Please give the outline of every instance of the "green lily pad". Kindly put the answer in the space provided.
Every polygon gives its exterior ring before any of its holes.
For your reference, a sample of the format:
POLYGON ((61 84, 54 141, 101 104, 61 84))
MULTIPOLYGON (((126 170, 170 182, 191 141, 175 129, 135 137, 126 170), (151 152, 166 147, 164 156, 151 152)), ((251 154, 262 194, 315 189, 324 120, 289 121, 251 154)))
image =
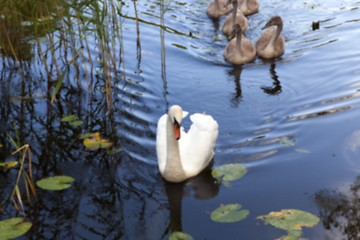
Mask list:
POLYGON ((193 240, 192 236, 186 233, 178 231, 171 233, 169 237, 169 240, 193 240))
POLYGON ((223 179, 225 181, 230 181, 241 178, 243 176, 244 176, 247 171, 244 165, 242 164, 228 164, 218 167, 214 168, 212 171, 212 176, 216 178, 223 176, 222 180, 223 179))
POLYGON ((71 183, 75 180, 71 177, 67 176, 54 176, 52 177, 44 178, 36 182, 37 186, 45 190, 62 190, 71 187, 71 183))
POLYGON ((66 122, 73 121, 77 119, 78 119, 78 117, 74 115, 68 115, 70 116, 66 116, 62 118, 61 117, 61 122, 66 122))
POLYGON ((3 240, 11 239, 16 238, 23 235, 24 234, 31 228, 32 224, 31 222, 23 222, 24 218, 18 217, 20 218, 13 218, 0 221, 0 239, 3 240))
POLYGON ((113 142, 110 142, 106 140, 107 141, 101 141, 100 147, 103 148, 108 148, 112 146, 113 144, 113 142))
POLYGON ((249 215, 249 211, 245 209, 246 210, 238 210, 242 207, 241 204, 226 204, 228 205, 221 206, 213 211, 211 214, 211 219, 212 221, 225 223, 236 222, 244 219, 249 215))
POLYGON ((257 219, 261 219, 266 223, 264 224, 269 224, 277 228, 282 229, 288 231, 293 231, 302 230, 302 227, 312 227, 319 223, 320 219, 316 216, 310 213, 304 211, 293 209, 285 209, 278 212, 271 212, 267 215, 258 216, 257 219))
POLYGON ((83 124, 83 121, 79 120, 77 121, 75 121, 68 123, 72 126, 79 126, 83 124))
POLYGON ((9 161, 5 162, 1 162, 0 164, 0 168, 4 168, 2 169, 7 170, 11 168, 12 168, 18 164, 18 162, 16 161, 9 161))
POLYGON ((80 139, 84 139, 89 137, 89 136, 92 134, 88 132, 86 133, 81 134, 78 138, 80 139))
POLYGON ((122 151, 122 148, 115 148, 117 149, 112 149, 107 151, 108 154, 110 155, 118 153, 122 151))

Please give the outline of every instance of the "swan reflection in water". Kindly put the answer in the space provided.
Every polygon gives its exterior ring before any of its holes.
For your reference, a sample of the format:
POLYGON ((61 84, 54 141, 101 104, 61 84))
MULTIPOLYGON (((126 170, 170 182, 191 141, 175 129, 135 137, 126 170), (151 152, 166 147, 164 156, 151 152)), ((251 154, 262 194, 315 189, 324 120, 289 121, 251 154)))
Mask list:
POLYGON ((198 175, 184 182, 178 183, 173 183, 165 181, 165 190, 168 201, 170 214, 170 221, 168 229, 171 232, 182 231, 182 198, 190 196, 196 199, 203 200, 209 199, 213 198, 218 195, 219 189, 219 184, 216 183, 217 180, 212 176, 211 171, 211 165, 198 175))
POLYGON ((261 90, 262 88, 264 92, 270 95, 277 95, 281 93, 282 91, 282 87, 278 78, 278 76, 275 70, 276 64, 274 63, 273 62, 270 66, 270 72, 271 78, 273 81, 273 86, 269 87, 261 87, 261 90))
MULTIPOLYGON (((242 99, 243 95, 242 96, 241 80, 242 66, 235 66, 230 70, 228 71, 228 75, 233 77, 235 85, 235 92, 231 94, 231 106, 235 108, 238 107, 238 106, 242 99)), ((273 95, 277 95, 281 93, 282 91, 282 87, 275 69, 276 65, 273 60, 262 60, 266 63, 271 61, 269 72, 270 72, 270 76, 273 81, 272 86, 262 86, 261 88, 266 94, 273 95)))
POLYGON ((234 76, 235 89, 235 93, 232 93, 231 96, 231 106, 235 108, 238 107, 239 104, 242 98, 242 92, 240 80, 240 76, 242 71, 242 67, 240 66, 234 66, 228 73, 229 76, 234 76))

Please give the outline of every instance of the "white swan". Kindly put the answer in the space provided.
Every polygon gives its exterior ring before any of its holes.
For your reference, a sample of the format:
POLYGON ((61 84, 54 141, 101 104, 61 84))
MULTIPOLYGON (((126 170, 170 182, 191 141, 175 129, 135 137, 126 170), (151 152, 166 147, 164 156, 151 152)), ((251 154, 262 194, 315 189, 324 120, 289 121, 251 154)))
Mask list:
POLYGON ((248 29, 248 22, 247 18, 243 15, 242 11, 238 8, 238 1, 236 0, 228 0, 227 6, 228 5, 232 4, 233 6, 233 10, 232 14, 228 15, 224 22, 222 26, 222 32, 228 37, 229 37, 232 31, 233 27, 234 24, 237 23, 240 25, 243 33, 248 29))
POLYGON ((164 179, 170 182, 181 182, 191 177, 198 175, 203 169, 207 167, 213 158, 214 154, 214 148, 218 133, 218 123, 209 115, 201 114, 197 113, 190 116, 190 118, 193 123, 187 133, 186 133, 181 125, 182 120, 187 114, 187 112, 183 112, 180 106, 174 105, 169 109, 168 114, 165 114, 159 119, 157 127, 156 146, 159 170, 164 179))
POLYGON ((285 48, 285 42, 283 36, 281 35, 281 31, 283 27, 283 22, 280 16, 273 16, 262 29, 266 29, 259 38, 255 43, 257 54, 259 57, 267 59, 273 58, 281 56, 284 52, 285 48), (277 28, 274 27, 277 26, 277 28))

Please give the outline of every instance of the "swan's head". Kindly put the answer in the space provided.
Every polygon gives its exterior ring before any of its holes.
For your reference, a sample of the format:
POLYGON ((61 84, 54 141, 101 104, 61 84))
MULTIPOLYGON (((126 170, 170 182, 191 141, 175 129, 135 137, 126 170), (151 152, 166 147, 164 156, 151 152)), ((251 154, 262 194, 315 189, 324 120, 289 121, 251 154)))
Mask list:
POLYGON ((272 26, 282 26, 283 24, 283 22, 280 16, 275 16, 273 17, 272 17, 262 29, 262 30, 272 26))
POLYGON ((239 36, 240 34, 240 37, 242 33, 242 29, 241 26, 237 23, 236 22, 233 26, 231 34, 230 33, 229 39, 231 39, 235 37, 235 36, 239 36))
POLYGON ((182 120, 183 116, 183 112, 181 107, 177 105, 172 105, 168 112, 168 116, 170 120, 173 124, 175 138, 178 140, 180 139, 180 127, 182 120))

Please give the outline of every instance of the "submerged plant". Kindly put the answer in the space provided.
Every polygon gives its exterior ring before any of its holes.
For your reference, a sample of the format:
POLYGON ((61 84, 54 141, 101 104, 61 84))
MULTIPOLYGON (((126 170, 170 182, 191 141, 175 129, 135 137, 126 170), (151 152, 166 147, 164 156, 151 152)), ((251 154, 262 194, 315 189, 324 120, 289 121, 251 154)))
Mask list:
POLYGON ((19 208, 14 197, 16 196, 17 200, 21 207, 24 218, 26 216, 25 213, 22 200, 21 195, 19 188, 19 182, 22 174, 23 177, 28 201, 31 202, 31 193, 36 200, 36 195, 33 178, 32 173, 31 154, 31 150, 29 145, 27 144, 19 148, 13 140, 12 141, 14 144, 18 149, 14 152, 11 154, 14 155, 22 151, 22 157, 20 161, 20 167, 15 185, 15 186, 12 193, 10 198, 13 202, 13 203, 18 212, 19 208), (26 158, 27 160, 28 158, 29 172, 29 174, 26 170, 24 166, 26 158))

